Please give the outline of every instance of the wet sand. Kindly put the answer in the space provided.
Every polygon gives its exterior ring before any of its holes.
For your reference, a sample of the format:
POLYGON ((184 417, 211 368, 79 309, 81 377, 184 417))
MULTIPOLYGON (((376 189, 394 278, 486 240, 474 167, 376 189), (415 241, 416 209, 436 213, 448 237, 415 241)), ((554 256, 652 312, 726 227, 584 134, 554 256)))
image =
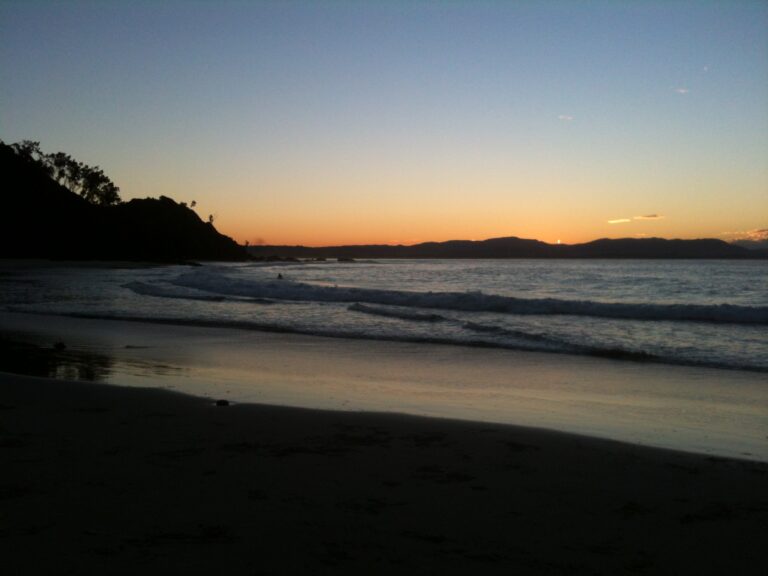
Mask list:
POLYGON ((200 397, 223 398, 238 403, 254 403, 319 409, 401 413, 536 427, 675 450, 768 462, 768 388, 765 374, 541 353, 417 343, 357 340, 196 326, 24 314, 0 313, 0 371, 82 380, 99 380, 113 384, 170 389, 200 397), (57 342, 67 345, 61 350, 54 349, 57 342))
POLYGON ((5 574, 135 574, 140 572, 186 574, 763 574, 768 561, 768 464, 688 454, 519 427, 384 414, 324 411, 241 404, 217 407, 209 400, 165 391, 5 375, 0 375, 0 546, 5 574))

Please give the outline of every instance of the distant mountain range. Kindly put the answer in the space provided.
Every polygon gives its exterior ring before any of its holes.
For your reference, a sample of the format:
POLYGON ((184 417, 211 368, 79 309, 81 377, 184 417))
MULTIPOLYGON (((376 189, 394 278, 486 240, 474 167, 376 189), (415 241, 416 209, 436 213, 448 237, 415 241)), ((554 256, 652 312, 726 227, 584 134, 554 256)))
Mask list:
POLYGON ((442 242, 428 242, 409 246, 397 245, 357 245, 322 247, 284 246, 250 246, 248 252, 255 258, 347 258, 356 259, 389 258, 573 258, 700 259, 768 259, 768 250, 752 250, 716 239, 672 240, 657 238, 633 239, 602 239, 580 244, 551 244, 536 240, 513 237, 504 237, 479 241, 457 240, 442 242))
POLYGON ((5 220, 0 227, 0 258, 12 258, 80 260, 117 260, 159 262, 173 262, 193 260, 245 260, 249 255, 234 240, 219 233, 211 223, 203 222, 194 211, 168 197, 137 199, 111 206, 94 205, 53 180, 41 166, 19 156, 8 145, 0 144, 0 196, 5 220))
POLYGON ((768 239, 764 240, 738 240, 733 242, 733 244, 752 250, 763 250, 768 251, 768 239))

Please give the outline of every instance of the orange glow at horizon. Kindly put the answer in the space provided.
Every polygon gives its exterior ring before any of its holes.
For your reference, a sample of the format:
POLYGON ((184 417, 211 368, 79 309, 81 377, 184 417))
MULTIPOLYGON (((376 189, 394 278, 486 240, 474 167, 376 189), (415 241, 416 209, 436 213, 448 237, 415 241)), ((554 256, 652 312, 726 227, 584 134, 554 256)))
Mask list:
POLYGON ((613 226, 609 224, 590 226, 567 226, 560 222, 538 223, 503 226, 462 226, 460 222, 453 226, 442 223, 431 223, 423 222, 421 226, 383 226, 375 228, 364 222, 352 223, 326 222, 308 223, 303 221, 276 223, 254 226, 248 223, 237 224, 217 221, 217 229, 242 244, 247 242, 251 245, 300 245, 312 247, 347 245, 411 245, 427 242, 441 242, 451 240, 483 240, 491 238, 515 236, 521 238, 538 240, 552 244, 578 244, 602 238, 639 238, 654 237, 692 239, 697 238, 720 238, 729 240, 730 233, 721 226, 662 226, 657 222, 652 226, 638 224, 634 225, 613 226))

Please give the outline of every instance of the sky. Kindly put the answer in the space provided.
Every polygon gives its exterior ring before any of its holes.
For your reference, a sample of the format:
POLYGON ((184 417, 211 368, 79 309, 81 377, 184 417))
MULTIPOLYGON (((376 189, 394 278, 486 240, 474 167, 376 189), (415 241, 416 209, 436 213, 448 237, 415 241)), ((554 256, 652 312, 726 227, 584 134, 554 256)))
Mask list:
POLYGON ((120 188, 123 199, 163 195, 191 203, 203 219, 213 213, 217 229, 241 242, 315 245, 416 242, 515 236, 569 244, 605 237, 732 238, 768 236, 768 1, 466 1, 424 2, 324 1, 78 1, 0 0, 0 138, 7 143, 28 139, 40 141, 44 152, 64 151, 87 164, 100 166, 120 188))

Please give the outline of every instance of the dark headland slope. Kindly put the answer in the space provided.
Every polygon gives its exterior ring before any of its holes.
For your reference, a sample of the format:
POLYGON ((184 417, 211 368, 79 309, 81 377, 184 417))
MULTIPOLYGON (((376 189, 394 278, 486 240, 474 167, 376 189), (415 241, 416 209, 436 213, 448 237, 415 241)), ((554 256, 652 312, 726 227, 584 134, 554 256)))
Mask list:
POLYGON ((10 146, 0 143, 0 169, 2 185, 0 200, 4 209, 5 220, 0 227, 0 258, 31 258, 77 260, 115 260, 165 262, 196 260, 245 260, 248 256, 244 249, 230 238, 219 233, 211 223, 202 221, 193 210, 166 197, 141 199, 102 205, 90 202, 57 182, 41 164, 19 154, 10 146))
POLYGON ((252 256, 259 258, 281 257, 286 258, 503 258, 590 258, 743 259, 768 259, 768 250, 750 250, 716 239, 680 240, 670 240, 658 238, 634 239, 603 239, 581 244, 549 244, 541 241, 511 237, 505 237, 479 241, 459 240, 423 243, 410 246, 396 245, 360 245, 325 247, 283 246, 252 246, 248 248, 252 256))

